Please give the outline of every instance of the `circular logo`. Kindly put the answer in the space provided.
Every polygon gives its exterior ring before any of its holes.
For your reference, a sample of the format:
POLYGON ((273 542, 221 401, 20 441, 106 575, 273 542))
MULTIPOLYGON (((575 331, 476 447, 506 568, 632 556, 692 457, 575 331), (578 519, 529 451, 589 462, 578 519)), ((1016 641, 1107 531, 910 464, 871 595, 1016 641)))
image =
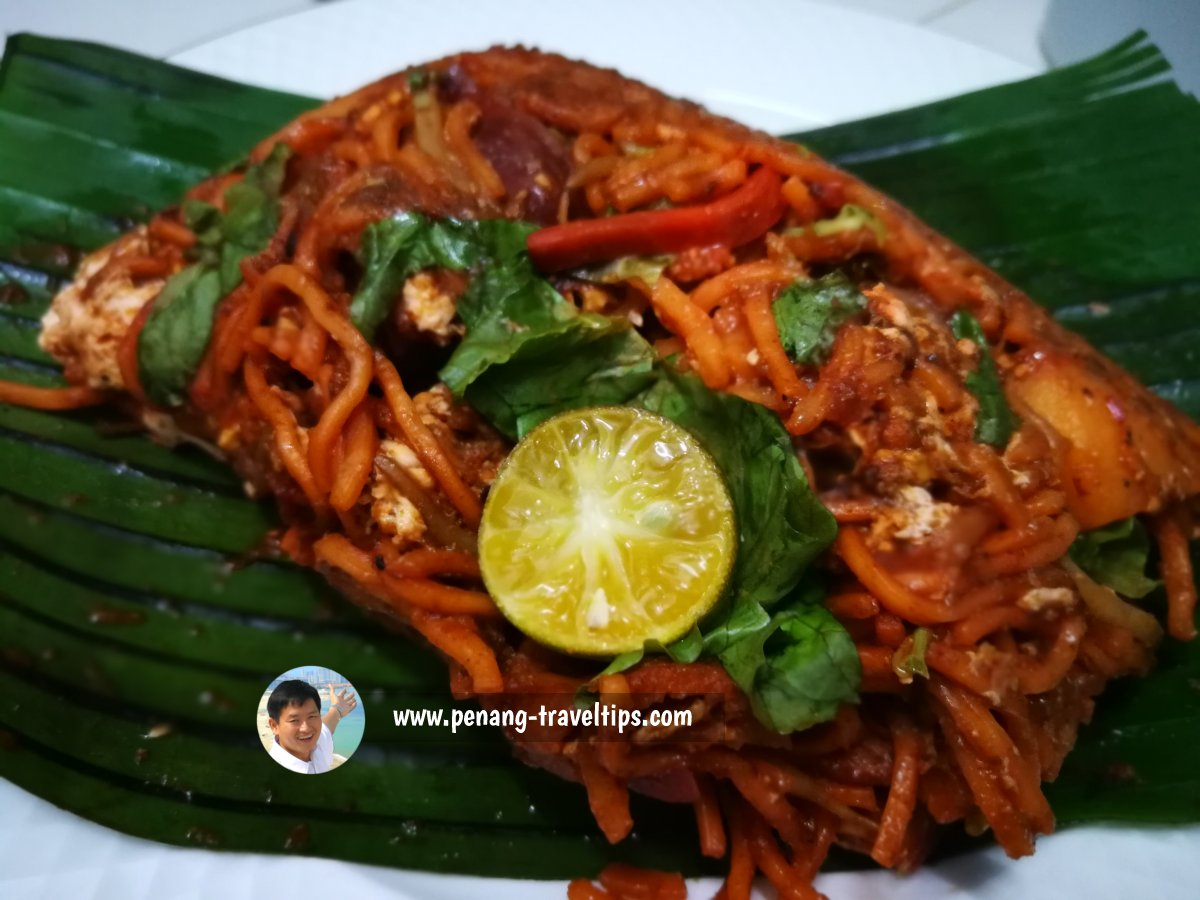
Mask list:
POLYGON ((364 731, 365 714, 353 685, 338 672, 322 666, 301 666, 282 673, 269 684, 263 694, 258 708, 257 729, 265 750, 276 763, 298 774, 324 774, 345 763, 358 748, 364 731))

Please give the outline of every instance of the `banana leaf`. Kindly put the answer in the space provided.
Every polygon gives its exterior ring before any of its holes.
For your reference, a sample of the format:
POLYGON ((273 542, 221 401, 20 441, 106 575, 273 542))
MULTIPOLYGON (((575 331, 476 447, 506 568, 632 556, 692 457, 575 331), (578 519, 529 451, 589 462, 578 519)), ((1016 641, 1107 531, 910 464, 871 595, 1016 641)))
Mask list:
MULTIPOLYGON (((166 450, 126 431, 111 412, 53 414, 0 407, 0 775, 68 810, 129 833, 171 843, 263 852, 288 852, 439 871, 538 878, 573 877, 619 859, 702 874, 714 865, 699 858, 688 812, 635 802, 639 837, 610 848, 590 821, 583 789, 513 762, 500 738, 452 746, 392 727, 390 708, 446 699, 442 662, 340 600, 312 573, 257 554, 273 514, 241 496, 236 479, 197 450, 166 450), (353 763, 319 780, 291 778, 266 757, 248 725, 263 689, 282 669, 314 661, 350 676, 364 701, 367 731, 353 763)), ((1166 79, 1167 64, 1143 35, 1136 35, 1102 56, 1034 79, 795 137, 894 195, 1010 278, 1162 394, 1200 416, 1199 207, 1184 198, 1200 196, 1200 108, 1166 79)), ((10 37, 0 69, 0 378, 55 385, 62 376, 36 344, 37 320, 79 257, 180 196, 188 185, 237 159, 265 135, 317 101, 225 81, 114 49, 29 35, 10 37)), ((1112 686, 1051 793, 1060 822, 1200 822, 1200 783, 1189 755, 1200 735, 1200 652, 1192 645, 1167 647, 1153 676, 1112 686)))

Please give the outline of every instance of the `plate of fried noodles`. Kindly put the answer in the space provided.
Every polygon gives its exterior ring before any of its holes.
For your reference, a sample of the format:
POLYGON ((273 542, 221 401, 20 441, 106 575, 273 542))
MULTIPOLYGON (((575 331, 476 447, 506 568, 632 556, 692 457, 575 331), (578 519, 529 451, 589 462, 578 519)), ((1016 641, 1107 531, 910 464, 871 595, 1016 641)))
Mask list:
POLYGON ((329 860, 184 850, 118 835, 2 784, 4 859, 23 896, 253 896, 317 890, 351 897, 568 897, 575 900, 922 897, 1187 897, 1200 876, 1199 831, 1085 827, 1059 833, 1043 787, 1055 779, 1110 682, 1151 671, 1160 644, 1193 639, 1196 593, 1188 547, 1200 485, 1200 426, 897 201, 804 147, 770 136, 874 115, 1030 75, 1021 65, 916 28, 809 3, 405 4, 352 0, 243 30, 178 54, 181 66, 324 99, 260 141, 243 162, 194 183, 183 198, 83 258, 41 319, 40 346, 63 366, 67 387, 0 383, 0 401, 37 409, 118 408, 161 442, 198 444, 233 468, 248 494, 278 509, 277 549, 382 623, 437 651, 455 697, 495 715, 518 761, 571 782, 606 842, 655 842, 631 812, 631 797, 691 807, 700 851, 723 875, 703 881, 620 862, 567 884, 432 874, 329 860), (983 846, 925 864, 946 834, 966 832, 983 846), (870 871, 821 873, 831 849, 874 864, 870 871), (639 717, 636 729, 574 715, 603 705, 639 717), (1165 598, 1161 618, 1138 603, 1156 590, 1165 598))

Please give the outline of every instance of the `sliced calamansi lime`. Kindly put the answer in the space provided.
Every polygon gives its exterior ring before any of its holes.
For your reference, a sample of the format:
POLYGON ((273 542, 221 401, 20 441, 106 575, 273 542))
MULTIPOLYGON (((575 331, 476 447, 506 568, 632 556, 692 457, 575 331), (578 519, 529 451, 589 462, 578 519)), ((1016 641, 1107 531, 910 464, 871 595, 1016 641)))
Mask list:
POLYGON ((484 582, 503 615, 527 636, 566 652, 594 656, 613 655, 642 647, 648 638, 667 643, 684 635, 717 600, 728 578, 736 550, 733 504, 716 463, 689 432, 661 416, 631 407, 602 407, 563 413, 537 426, 512 450, 493 483, 484 509, 478 546, 484 582))

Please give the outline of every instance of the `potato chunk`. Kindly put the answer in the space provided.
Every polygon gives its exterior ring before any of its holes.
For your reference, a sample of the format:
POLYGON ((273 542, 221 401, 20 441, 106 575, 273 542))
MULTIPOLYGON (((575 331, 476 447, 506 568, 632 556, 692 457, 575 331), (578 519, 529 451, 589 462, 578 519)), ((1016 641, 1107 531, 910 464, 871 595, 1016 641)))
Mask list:
POLYGON ((1064 484, 1069 508, 1086 531, 1140 513, 1157 511, 1172 499, 1194 493, 1199 488, 1200 458, 1197 428, 1177 415, 1167 415, 1165 403, 1141 389, 1131 389, 1131 377, 1091 352, 1071 352, 1074 348, 1046 346, 1022 353, 1007 375, 1005 387, 1011 399, 1046 421, 1068 444, 1064 484))

